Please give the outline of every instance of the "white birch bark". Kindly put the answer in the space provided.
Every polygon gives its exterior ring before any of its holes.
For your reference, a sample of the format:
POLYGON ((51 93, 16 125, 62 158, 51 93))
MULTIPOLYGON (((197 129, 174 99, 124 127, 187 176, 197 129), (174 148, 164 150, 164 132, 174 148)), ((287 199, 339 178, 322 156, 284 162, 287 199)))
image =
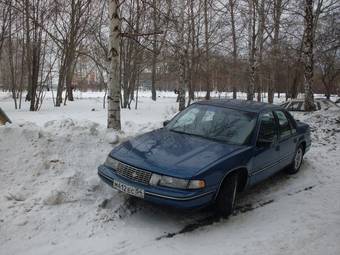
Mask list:
POLYGON ((118 11, 119 4, 119 0, 109 0, 109 8, 110 30, 110 41, 109 56, 111 64, 110 71, 110 77, 108 85, 108 114, 107 127, 119 130, 121 129, 120 112, 120 81, 119 77, 120 73, 119 71, 120 61, 119 53, 120 45, 120 30, 119 9, 118 11))
POLYGON ((314 31, 313 24, 314 26, 313 15, 313 0, 305 0, 305 9, 304 24, 305 28, 304 33, 305 34, 303 44, 304 75, 304 81, 305 103, 305 111, 311 111, 315 110, 314 99, 312 88, 313 82, 314 58, 313 46, 314 42, 314 31))

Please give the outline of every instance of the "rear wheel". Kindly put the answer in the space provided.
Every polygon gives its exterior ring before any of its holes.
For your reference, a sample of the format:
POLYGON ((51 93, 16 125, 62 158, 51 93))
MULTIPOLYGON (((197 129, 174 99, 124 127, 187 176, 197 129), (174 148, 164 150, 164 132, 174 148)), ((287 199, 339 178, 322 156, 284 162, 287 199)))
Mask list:
POLYGON ((287 168, 286 172, 289 174, 294 174, 298 172, 299 171, 302 164, 304 153, 304 151, 302 145, 300 145, 296 151, 295 154, 293 161, 289 167, 287 168))
POLYGON ((235 205, 236 198, 238 186, 238 174, 234 173, 224 179, 216 200, 216 205, 217 213, 221 216, 226 218, 231 215, 234 209, 235 205))

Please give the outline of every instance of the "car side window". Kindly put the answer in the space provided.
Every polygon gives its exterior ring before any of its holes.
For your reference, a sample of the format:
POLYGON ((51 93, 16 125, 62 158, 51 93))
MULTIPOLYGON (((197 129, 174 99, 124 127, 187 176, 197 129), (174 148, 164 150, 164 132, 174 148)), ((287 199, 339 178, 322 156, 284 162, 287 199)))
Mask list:
POLYGON ((183 127, 188 126, 194 124, 194 123, 196 119, 198 114, 199 114, 199 110, 195 108, 193 108, 188 110, 187 114, 184 115, 177 119, 174 125, 174 128, 181 127, 183 127))
POLYGON ((260 128, 258 137, 258 141, 265 140, 274 142, 276 138, 276 124, 274 116, 272 112, 269 112, 261 114, 260 119, 260 128))
POLYGON ((280 139, 282 139, 291 136, 292 132, 291 126, 288 119, 283 111, 275 111, 275 113, 278 119, 279 125, 279 133, 280 139))
POLYGON ((293 135, 294 134, 296 133, 296 123, 293 117, 289 112, 285 112, 285 114, 288 119, 289 120, 293 135))

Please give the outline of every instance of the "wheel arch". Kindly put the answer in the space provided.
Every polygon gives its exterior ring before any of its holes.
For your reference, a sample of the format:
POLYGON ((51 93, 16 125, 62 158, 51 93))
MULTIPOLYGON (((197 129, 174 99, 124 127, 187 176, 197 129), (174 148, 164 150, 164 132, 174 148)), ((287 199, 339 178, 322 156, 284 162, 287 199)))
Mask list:
POLYGON ((303 150, 303 155, 305 153, 306 149, 306 141, 303 141, 299 144, 301 145, 303 150))
POLYGON ((227 171, 220 182, 218 189, 216 193, 215 198, 216 198, 219 193, 222 186, 226 179, 231 175, 236 173, 240 176, 241 184, 238 188, 238 190, 239 192, 244 190, 246 188, 248 181, 249 178, 248 171, 247 167, 243 166, 242 167, 238 167, 231 170, 227 171))

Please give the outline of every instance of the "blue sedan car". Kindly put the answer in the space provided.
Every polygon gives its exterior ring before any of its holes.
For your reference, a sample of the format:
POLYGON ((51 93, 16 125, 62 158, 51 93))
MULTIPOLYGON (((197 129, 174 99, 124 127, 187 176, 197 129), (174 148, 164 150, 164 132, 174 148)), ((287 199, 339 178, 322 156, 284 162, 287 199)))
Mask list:
POLYGON ((154 203, 181 208, 194 208, 201 207, 214 203, 219 214, 226 216, 231 214, 235 205, 235 200, 237 193, 267 178, 280 170, 285 169, 290 175, 298 172, 305 154, 311 146, 310 129, 308 125, 295 120, 286 110, 279 106, 251 101, 233 100, 212 100, 194 103, 186 109, 178 114, 170 121, 166 121, 163 128, 144 134, 123 143, 113 149, 107 158, 106 162, 98 167, 98 173, 102 180, 114 188, 126 193, 154 203))

